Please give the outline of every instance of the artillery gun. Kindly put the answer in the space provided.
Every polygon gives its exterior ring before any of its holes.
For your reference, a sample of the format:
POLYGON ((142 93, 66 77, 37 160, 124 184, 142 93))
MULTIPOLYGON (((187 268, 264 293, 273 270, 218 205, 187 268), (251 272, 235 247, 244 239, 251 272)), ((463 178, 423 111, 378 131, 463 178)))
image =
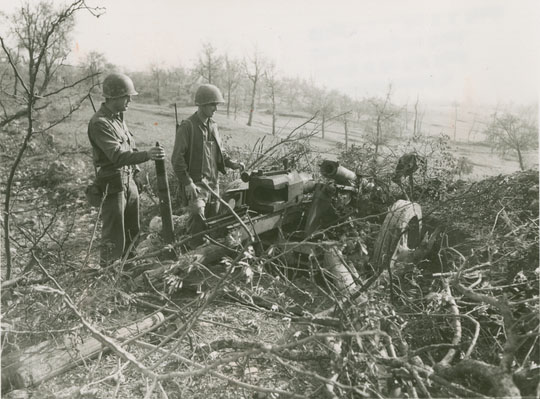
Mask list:
MULTIPOLYGON (((230 237, 237 242, 246 240, 251 235, 264 244, 275 244, 276 230, 280 230, 282 236, 287 236, 287 241, 281 240, 282 246, 293 247, 296 252, 313 254, 313 245, 308 245, 314 241, 325 241, 324 234, 340 223, 360 217, 360 212, 365 205, 362 193, 366 186, 360 177, 336 161, 324 160, 320 166, 320 172, 325 180, 315 181, 312 176, 285 167, 280 169, 258 170, 243 173, 240 180, 235 181, 227 188, 222 196, 222 200, 230 206, 223 208, 221 214, 207 220, 208 235, 216 239, 226 236, 230 237), (231 213, 231 209, 243 220, 243 224, 231 213)), ((392 268, 393 263, 407 256, 419 245, 422 215, 420 204, 398 199, 387 211, 376 239, 369 262, 375 274, 392 268)), ((331 249, 330 245, 319 245, 322 257, 331 249)))
MULTIPOLYGON (((395 264, 414 263, 416 257, 423 256, 419 246, 422 214, 420 205, 407 200, 398 200, 390 206, 388 201, 381 205, 372 213, 369 204, 369 190, 376 191, 377 187, 335 161, 326 160, 319 166, 322 178, 318 179, 287 167, 245 172, 225 189, 219 200, 224 205, 218 215, 205 220, 206 228, 201 234, 207 236, 208 245, 203 245, 185 253, 179 261, 157 267, 152 264, 142 265, 141 278, 159 284, 169 279, 163 275, 173 276, 171 285, 198 286, 209 277, 199 270, 193 275, 193 264, 212 266, 212 272, 218 272, 219 266, 215 264, 230 252, 231 248, 252 244, 256 252, 270 251, 279 256, 284 255, 287 264, 307 264, 315 257, 328 273, 338 290, 354 300, 386 270, 392 282, 392 270, 395 264), (353 266, 346 261, 351 255, 357 258, 353 266), (369 257, 367 247, 373 248, 369 257)), ((188 236, 171 244, 176 248, 195 236, 188 236)))

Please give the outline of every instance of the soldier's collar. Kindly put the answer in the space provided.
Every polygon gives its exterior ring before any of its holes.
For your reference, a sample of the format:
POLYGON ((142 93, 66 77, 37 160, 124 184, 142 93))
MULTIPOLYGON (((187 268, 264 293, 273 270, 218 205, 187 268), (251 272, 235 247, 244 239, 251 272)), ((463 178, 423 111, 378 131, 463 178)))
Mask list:
POLYGON ((123 119, 123 114, 122 112, 118 112, 114 113, 107 107, 106 103, 102 103, 102 108, 106 116, 112 118, 116 118, 123 119))
POLYGON ((196 113, 199 120, 202 124, 206 126, 206 125, 214 123, 214 121, 210 117, 205 120, 204 120, 201 112, 197 111, 196 113))

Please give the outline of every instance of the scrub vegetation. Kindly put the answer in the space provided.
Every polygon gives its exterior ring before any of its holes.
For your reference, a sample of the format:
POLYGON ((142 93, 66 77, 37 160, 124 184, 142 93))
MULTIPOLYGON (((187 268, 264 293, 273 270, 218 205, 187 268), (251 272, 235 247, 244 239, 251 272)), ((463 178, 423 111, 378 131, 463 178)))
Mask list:
MULTIPOLYGON (((182 210, 176 199, 176 181, 169 169, 169 182, 174 202, 176 243, 165 247, 156 224, 159 209, 154 166, 147 163, 142 171, 146 181, 142 198, 142 233, 135 248, 136 258, 101 269, 97 260, 100 209, 88 206, 84 192, 94 174, 85 128, 93 112, 90 97, 98 106, 103 75, 118 69, 97 52, 89 55, 85 65, 69 66, 65 64, 76 12, 102 13, 79 0, 58 11, 44 2, 28 4, 4 20, 12 29, 1 41, 0 74, 0 185, 2 200, 1 308, 2 396, 45 398, 319 398, 537 397, 539 390, 539 347, 538 172, 536 168, 537 118, 527 108, 509 107, 505 110, 459 111, 452 104, 453 124, 440 125, 442 109, 422 103, 394 105, 391 86, 383 97, 355 100, 305 81, 279 76, 274 65, 260 53, 236 61, 207 43, 195 68, 164 69, 155 64, 150 70, 131 73, 140 94, 125 115, 140 148, 160 142, 171 156, 176 122, 193 113, 192 94, 201 81, 221 86, 227 101, 215 116, 229 151, 251 170, 289 165, 320 180, 319 165, 323 159, 336 160, 363 178, 359 188, 361 209, 352 213, 340 196, 332 200, 340 220, 307 240, 298 240, 294 231, 281 230, 257 242, 223 241, 219 258, 208 263, 211 253, 185 255, 182 210), (397 258, 390 275, 373 262, 374 245, 390 205, 407 197, 422 206, 421 244, 417 256, 397 258), (331 253, 351 269, 360 290, 350 293, 325 266, 331 253), (425 160, 410 180, 399 184, 391 180, 400 157, 407 152, 425 160)), ((237 185, 239 176, 231 171, 225 180, 237 185)))

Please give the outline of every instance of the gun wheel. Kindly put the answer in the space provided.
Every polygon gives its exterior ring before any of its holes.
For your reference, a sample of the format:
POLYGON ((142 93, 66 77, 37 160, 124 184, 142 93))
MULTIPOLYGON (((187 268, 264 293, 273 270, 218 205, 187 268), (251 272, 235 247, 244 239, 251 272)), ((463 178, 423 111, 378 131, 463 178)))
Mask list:
POLYGON ((396 261, 404 254, 408 253, 419 245, 420 241, 420 235, 422 214, 420 205, 409 201, 402 200, 398 200, 391 207, 382 225, 378 236, 376 240, 372 260, 372 265, 379 271, 383 271, 393 267, 396 261))

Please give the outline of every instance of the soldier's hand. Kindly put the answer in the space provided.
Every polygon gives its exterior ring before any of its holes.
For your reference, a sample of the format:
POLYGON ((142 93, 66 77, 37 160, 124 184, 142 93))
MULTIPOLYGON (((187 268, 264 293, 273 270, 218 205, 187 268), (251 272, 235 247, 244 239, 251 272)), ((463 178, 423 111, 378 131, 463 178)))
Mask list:
POLYGON ((157 160, 164 159, 165 155, 164 148, 161 146, 154 146, 156 147, 151 147, 147 152, 151 160, 157 160))
POLYGON ((185 187, 185 194, 188 201, 196 199, 198 194, 200 191, 200 190, 192 181, 192 183, 186 186, 185 187))
POLYGON ((231 168, 234 170, 240 170, 240 172, 243 172, 245 169, 245 164, 242 162, 234 162, 231 164, 231 168))

